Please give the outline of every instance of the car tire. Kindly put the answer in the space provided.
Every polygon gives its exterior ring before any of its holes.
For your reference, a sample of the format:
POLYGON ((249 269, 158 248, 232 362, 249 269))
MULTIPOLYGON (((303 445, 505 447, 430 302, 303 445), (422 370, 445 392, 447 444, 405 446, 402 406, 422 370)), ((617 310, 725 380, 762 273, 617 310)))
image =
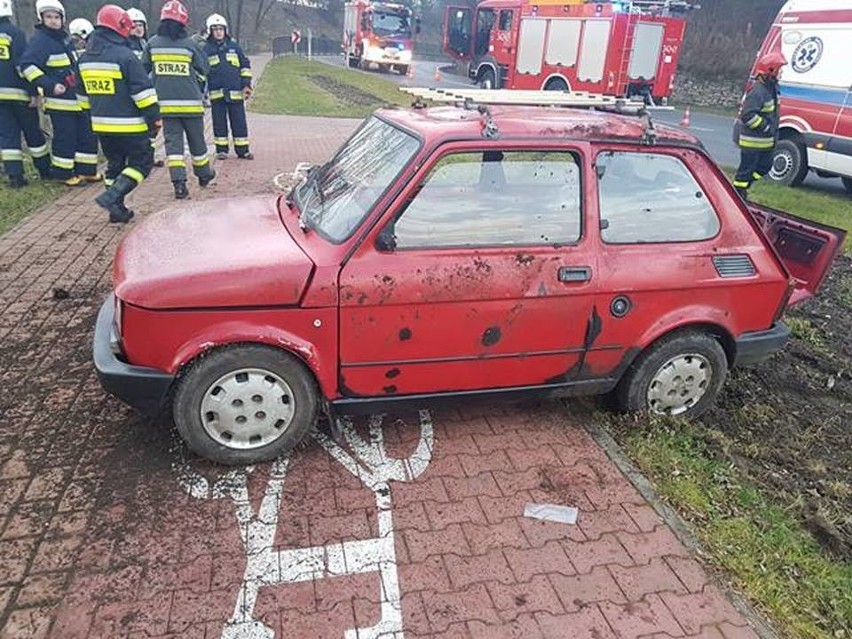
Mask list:
POLYGON ((728 371, 728 364, 725 352, 718 340, 706 333, 690 331, 677 333, 661 339, 644 351, 628 369, 617 387, 615 397, 620 408, 629 411, 647 411, 658 414, 677 415, 690 418, 699 416, 711 407, 723 385, 728 371))
POLYGON ((784 139, 777 142, 774 150, 771 169, 768 175, 772 180, 790 186, 799 186, 806 176, 808 170, 806 149, 803 145, 791 139, 784 139))
POLYGON ((565 92, 569 91, 569 88, 567 82, 561 78, 552 78, 545 84, 544 90, 549 91, 556 91, 565 92))
POLYGON ((496 77, 493 70, 489 68, 487 68, 480 73, 479 77, 478 86, 482 89, 490 90, 496 88, 496 77))
POLYGON ((297 358, 281 350, 259 345, 239 345, 221 349, 199 357, 180 378, 173 400, 173 416, 179 433, 190 449, 205 458, 225 465, 246 465, 273 459, 296 448, 317 421, 318 392, 312 376, 297 358))
POLYGON ((852 177, 841 177, 842 183, 847 194, 852 195, 852 177))

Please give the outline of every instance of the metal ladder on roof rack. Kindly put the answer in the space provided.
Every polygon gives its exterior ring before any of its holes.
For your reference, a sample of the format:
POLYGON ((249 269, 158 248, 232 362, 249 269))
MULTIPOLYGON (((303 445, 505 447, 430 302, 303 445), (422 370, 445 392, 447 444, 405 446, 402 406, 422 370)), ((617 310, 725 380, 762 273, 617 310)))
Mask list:
POLYGON ((586 92, 562 92, 539 90, 523 90, 453 89, 400 87, 400 90, 413 96, 420 100, 428 100, 433 102, 458 104, 463 106, 486 105, 543 106, 597 109, 627 114, 643 114, 649 109, 642 99, 631 99, 586 92))

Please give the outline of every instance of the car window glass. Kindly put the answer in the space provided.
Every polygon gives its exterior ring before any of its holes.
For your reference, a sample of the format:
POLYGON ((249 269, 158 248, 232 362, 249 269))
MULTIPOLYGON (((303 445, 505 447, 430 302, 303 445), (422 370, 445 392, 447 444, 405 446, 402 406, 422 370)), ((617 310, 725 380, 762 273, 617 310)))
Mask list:
POLYGON ((719 232, 719 220, 711 204, 699 185, 680 159, 667 155, 648 153, 605 152, 598 155, 596 161, 602 239, 609 243, 637 243, 695 241, 711 238, 719 232))
POLYGON ((499 15, 499 30, 504 31, 509 31, 512 27, 512 22, 513 12, 510 10, 502 10, 499 15))
POLYGON ((571 152, 482 151, 449 154, 440 159, 418 187, 394 226, 394 245, 398 248, 554 244, 572 243, 579 239, 581 226, 580 171, 576 157, 571 152))

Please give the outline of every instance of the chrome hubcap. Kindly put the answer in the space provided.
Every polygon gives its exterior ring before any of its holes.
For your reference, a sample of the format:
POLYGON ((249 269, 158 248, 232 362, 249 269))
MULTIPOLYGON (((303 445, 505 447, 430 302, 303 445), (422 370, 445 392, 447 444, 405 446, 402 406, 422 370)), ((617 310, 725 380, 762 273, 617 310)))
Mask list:
POLYGON ((650 410, 658 414, 675 415, 682 414, 697 404, 707 391, 712 375, 712 366, 706 358, 698 354, 684 354, 670 359, 658 370, 651 382, 647 394, 647 403, 650 410))
POLYGON ((291 424, 295 410, 295 398, 289 385, 281 377, 262 369, 241 369, 224 375, 209 387, 202 398, 200 416, 205 431, 217 443, 228 448, 244 450, 260 448, 279 438, 291 424))
POLYGON ((770 173, 770 178, 777 180, 781 180, 790 173, 793 167, 793 158, 787 153, 777 153, 773 159, 773 164, 770 173))

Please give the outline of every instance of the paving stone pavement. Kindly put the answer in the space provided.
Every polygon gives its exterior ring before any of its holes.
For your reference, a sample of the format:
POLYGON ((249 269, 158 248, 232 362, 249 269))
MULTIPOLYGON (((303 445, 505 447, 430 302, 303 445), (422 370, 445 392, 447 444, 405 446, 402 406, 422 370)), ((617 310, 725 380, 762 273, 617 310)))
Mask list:
MULTIPOLYGON (((4 638, 188 638, 545 637, 737 639, 756 636, 696 561, 561 402, 529 407, 468 408, 359 419, 347 425, 348 443, 341 446, 319 437, 287 459, 248 471, 225 472, 189 457, 165 423, 147 421, 100 390, 89 358, 96 311, 109 289, 111 255, 125 230, 111 226, 92 201, 98 188, 75 189, 0 238, 0 573, 0 635, 4 638), (527 502, 571 504, 581 509, 576 526, 536 521, 520 516, 527 502)), ((276 191, 272 178, 301 162, 324 160, 355 126, 355 121, 250 115, 254 162, 217 161, 218 181, 208 189, 193 188, 193 199, 276 191)), ((130 202, 141 217, 173 202, 166 169, 156 169, 130 202)))

